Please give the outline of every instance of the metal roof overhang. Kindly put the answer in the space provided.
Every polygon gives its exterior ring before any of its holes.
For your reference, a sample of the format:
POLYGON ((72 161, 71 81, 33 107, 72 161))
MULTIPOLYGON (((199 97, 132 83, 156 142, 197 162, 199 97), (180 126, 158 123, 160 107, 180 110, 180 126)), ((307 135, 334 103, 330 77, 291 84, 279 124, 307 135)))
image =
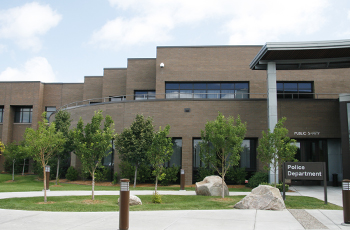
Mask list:
POLYGON ((350 40, 338 40, 336 41, 326 41, 304 42, 290 42, 266 43, 254 58, 250 64, 250 68, 254 70, 267 70, 267 62, 275 62, 277 70, 311 69, 341 68, 350 68, 350 40))

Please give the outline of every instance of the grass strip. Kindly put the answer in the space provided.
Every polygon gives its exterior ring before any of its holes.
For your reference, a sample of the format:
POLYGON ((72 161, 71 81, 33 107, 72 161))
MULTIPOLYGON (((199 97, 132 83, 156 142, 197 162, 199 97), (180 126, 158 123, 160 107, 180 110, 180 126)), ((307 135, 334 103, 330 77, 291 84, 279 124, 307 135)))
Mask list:
MULTIPOLYGON (((63 197, 48 197, 48 203, 43 203, 43 197, 23 198, 18 198, 4 199, 0 200, 0 209, 7 209, 26 210, 41 211, 70 212, 94 212, 115 211, 119 211, 119 207, 117 201, 120 196, 95 196, 95 201, 91 201, 91 196, 67 196, 63 197)), ((162 204, 155 204, 151 202, 152 195, 140 195, 138 196, 142 201, 143 205, 130 207, 130 211, 143 211, 166 210, 204 210, 227 209, 232 209, 234 205, 245 196, 230 196, 223 199, 221 197, 199 196, 162 195, 162 204)), ((333 204, 324 205, 324 202, 315 198, 296 196, 287 196, 285 204, 288 209, 318 209, 341 210, 343 208, 333 204)))
MULTIPOLYGON (((27 175, 23 176, 19 175, 15 175, 15 181, 12 182, 12 175, 8 174, 0 174, 0 192, 15 192, 38 191, 42 191, 43 187, 43 181, 38 181, 36 175, 27 175)), ((82 185, 66 183, 60 183, 59 187, 54 185, 56 183, 50 182, 49 187, 51 191, 71 191, 75 190, 82 191, 88 191, 92 189, 90 185, 82 185)), ((121 187, 117 186, 100 186, 96 185, 95 188, 96 191, 103 191, 101 190, 110 191, 119 191, 121 187)), ((180 185, 176 186, 159 186, 157 190, 180 191, 180 185)), ((229 192, 249 192, 252 190, 249 188, 229 188, 229 192)), ((134 188, 130 184, 130 190, 154 190, 154 187, 138 187, 134 188)), ((186 187, 185 189, 188 191, 193 191, 196 189, 192 187, 186 187)))

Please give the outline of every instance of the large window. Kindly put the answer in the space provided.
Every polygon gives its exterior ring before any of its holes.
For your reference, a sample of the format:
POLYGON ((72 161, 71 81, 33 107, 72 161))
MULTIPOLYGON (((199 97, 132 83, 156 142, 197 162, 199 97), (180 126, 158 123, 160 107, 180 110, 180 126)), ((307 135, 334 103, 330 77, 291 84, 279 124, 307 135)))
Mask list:
POLYGON ((277 82, 277 98, 282 99, 298 99, 313 98, 313 86, 312 82, 277 82))
POLYGON ((135 100, 146 100, 155 99, 155 90, 142 90, 144 91, 137 90, 139 91, 135 91, 135 100))
POLYGON ((249 82, 201 82, 203 83, 198 82, 194 83, 184 82, 166 82, 166 98, 183 98, 216 99, 220 99, 243 98, 249 98, 249 82))
POLYGON ((52 113, 54 113, 56 111, 56 107, 54 106, 46 106, 45 109, 46 114, 46 118, 49 122, 49 119, 52 113))
MULTIPOLYGON (((242 144, 243 150, 240 155, 240 162, 239 167, 243 168, 243 167, 247 169, 249 171, 255 171, 256 169, 256 139, 245 139, 242 144)), ((194 139, 193 142, 193 168, 205 167, 204 162, 201 161, 200 156, 200 143, 203 141, 200 139, 194 139)))
POLYGON ((3 117, 4 107, 2 106, 0 106, 0 123, 3 123, 3 117))
POLYGON ((171 157, 170 161, 165 163, 165 167, 177 166, 181 166, 182 156, 182 139, 180 138, 174 138, 172 139, 173 147, 173 153, 171 157))
POLYGON ((110 96, 109 99, 109 101, 122 101, 126 100, 126 96, 110 96))
POLYGON ((32 114, 33 108, 31 107, 15 107, 15 117, 14 122, 17 123, 31 123, 32 121, 32 114))

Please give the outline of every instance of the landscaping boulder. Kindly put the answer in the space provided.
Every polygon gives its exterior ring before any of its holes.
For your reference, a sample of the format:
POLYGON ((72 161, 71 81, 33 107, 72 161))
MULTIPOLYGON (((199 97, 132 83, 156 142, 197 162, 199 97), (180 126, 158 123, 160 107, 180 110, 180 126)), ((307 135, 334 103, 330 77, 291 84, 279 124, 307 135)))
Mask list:
MULTIPOLYGON (((142 205, 142 202, 140 198, 136 196, 132 195, 131 194, 129 200, 129 204, 130 206, 137 205, 142 205)), ((120 201, 119 199, 121 198, 118 198, 118 205, 120 201)))
MULTIPOLYGON (((195 192, 196 190, 196 195, 213 196, 221 196, 222 194, 222 178, 219 176, 206 176, 203 181, 199 182, 196 183, 195 192)), ((227 196, 229 195, 229 191, 227 186, 225 182, 224 183, 224 195, 227 196)))
POLYGON ((282 197, 280 193, 279 189, 276 188, 268 185, 261 185, 254 189, 253 189, 251 193, 245 197, 234 206, 234 208, 241 209, 247 209, 268 210, 278 210, 280 211, 286 208, 282 197))

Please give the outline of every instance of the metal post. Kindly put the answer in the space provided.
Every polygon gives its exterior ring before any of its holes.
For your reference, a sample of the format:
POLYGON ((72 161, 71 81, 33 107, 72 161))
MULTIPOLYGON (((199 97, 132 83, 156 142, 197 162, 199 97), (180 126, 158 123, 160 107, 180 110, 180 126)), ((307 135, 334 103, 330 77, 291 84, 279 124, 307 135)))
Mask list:
POLYGON ((120 190, 120 194, 119 221, 119 230, 128 230, 129 228, 129 200, 130 196, 129 183, 130 182, 129 179, 121 179, 120 190))
POLYGON ((185 190, 185 174, 184 169, 181 169, 180 185, 180 190, 185 190))
POLYGON ((50 166, 48 165, 45 166, 46 180, 46 190, 49 190, 49 186, 50 174, 50 166))
POLYGON ((350 180, 346 179, 345 178, 342 182, 342 189, 343 207, 343 211, 344 221, 343 225, 350 225, 350 180))

